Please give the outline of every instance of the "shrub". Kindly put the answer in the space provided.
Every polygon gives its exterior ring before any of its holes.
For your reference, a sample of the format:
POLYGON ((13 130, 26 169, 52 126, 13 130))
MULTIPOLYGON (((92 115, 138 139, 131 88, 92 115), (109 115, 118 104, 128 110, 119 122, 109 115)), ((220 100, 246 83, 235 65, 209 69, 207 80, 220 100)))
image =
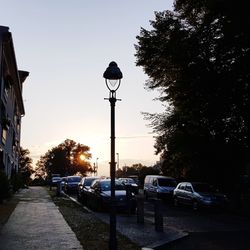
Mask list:
POLYGON ((23 180, 21 174, 19 173, 15 173, 17 172, 13 171, 11 176, 11 180, 10 181, 14 192, 18 191, 18 190, 24 186, 23 180))
POLYGON ((8 179, 5 173, 1 170, 0 171, 0 202, 9 197, 10 195, 10 184, 8 179))

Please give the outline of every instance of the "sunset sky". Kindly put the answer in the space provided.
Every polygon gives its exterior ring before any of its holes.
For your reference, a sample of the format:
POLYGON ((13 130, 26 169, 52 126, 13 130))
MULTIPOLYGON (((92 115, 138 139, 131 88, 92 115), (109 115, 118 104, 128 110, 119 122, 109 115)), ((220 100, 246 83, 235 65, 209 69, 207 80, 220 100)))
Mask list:
POLYGON ((105 99, 109 93, 102 76, 110 61, 116 61, 123 74, 121 85, 117 92, 117 97, 123 100, 116 103, 116 151, 119 155, 119 167, 136 163, 141 163, 150 166, 160 159, 154 154, 152 129, 148 127, 141 112, 155 113, 164 111, 161 103, 153 100, 159 93, 146 91, 143 86, 147 78, 142 69, 136 66, 135 50, 134 46, 137 42, 136 36, 140 34, 140 28, 152 29, 149 20, 154 20, 154 11, 172 10, 173 0, 127 0, 123 1, 115 0, 35 0, 0 0, 1 8, 0 25, 9 27, 12 33, 18 67, 21 70, 29 71, 30 75, 24 84, 23 95, 26 113, 22 121, 21 146, 30 150, 34 165, 40 156, 66 139, 70 139, 89 146, 92 156, 91 163, 98 161, 99 170, 98 175, 109 175, 110 147, 110 104, 105 99))

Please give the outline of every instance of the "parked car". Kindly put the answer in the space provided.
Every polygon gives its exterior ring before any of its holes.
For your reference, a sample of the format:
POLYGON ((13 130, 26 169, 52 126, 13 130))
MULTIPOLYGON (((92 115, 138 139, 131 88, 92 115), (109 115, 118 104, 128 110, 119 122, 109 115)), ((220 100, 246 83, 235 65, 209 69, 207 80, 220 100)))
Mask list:
POLYGON ((173 195, 173 190, 176 188, 177 184, 177 183, 175 179, 176 178, 158 175, 148 175, 145 177, 144 184, 144 194, 146 199, 151 198, 155 198, 168 199, 172 199, 173 195))
POLYGON ((51 182, 51 186, 56 187, 57 187, 58 183, 61 181, 61 177, 57 176, 53 176, 55 177, 52 177, 51 182))
POLYGON ((173 193, 174 203, 176 206, 180 204, 184 204, 192 206, 193 209, 196 210, 200 207, 223 207, 227 204, 228 200, 226 196, 226 195, 221 193, 212 186, 207 183, 199 182, 182 182, 178 184, 173 193))
MULTIPOLYGON (((109 209, 111 204, 111 180, 109 179, 98 179, 93 181, 89 189, 85 194, 86 194, 86 198, 87 206, 88 206, 92 209, 97 210, 102 210, 109 209)), ((135 212, 136 206, 135 196, 133 192, 129 197, 127 194, 125 187, 126 186, 120 182, 122 181, 116 180, 115 181, 115 205, 118 211, 119 210, 127 210, 130 208, 130 212, 135 212)))
POLYGON ((135 181, 135 180, 131 178, 127 178, 123 177, 125 178, 118 178, 118 180, 120 180, 126 187, 131 188, 131 191, 136 194, 138 194, 139 189, 138 185, 135 181))
POLYGON ((60 191, 64 191, 65 189, 65 183, 67 179, 67 177, 63 177, 61 178, 60 187, 60 191))
POLYGON ((67 177, 64 184, 64 191, 67 193, 75 193, 76 195, 77 191, 78 184, 81 180, 81 176, 67 176, 67 177))
POLYGON ((77 189, 77 199, 83 203, 85 204, 86 203, 85 200, 85 192, 87 192, 90 187, 90 186, 94 180, 99 179, 99 177, 95 176, 93 177, 83 177, 79 183, 77 189))

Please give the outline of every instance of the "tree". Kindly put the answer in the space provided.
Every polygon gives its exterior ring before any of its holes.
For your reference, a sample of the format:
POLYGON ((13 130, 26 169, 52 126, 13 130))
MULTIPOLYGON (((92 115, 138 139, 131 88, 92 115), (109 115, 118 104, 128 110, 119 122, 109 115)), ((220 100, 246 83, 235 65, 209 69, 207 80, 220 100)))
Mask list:
POLYGON ((249 124, 250 112, 250 86, 249 82, 250 44, 249 15, 247 11, 246 3, 242 1, 236 6, 232 0, 176 0, 174 4, 174 11, 156 12, 155 20, 150 22, 153 28, 150 32, 142 28, 136 47, 137 66, 142 66, 149 79, 146 84, 147 89, 157 89, 161 91, 160 99, 166 106, 165 112, 161 114, 146 114, 154 131, 158 134, 155 144, 157 154, 161 153, 165 160, 162 169, 163 173, 171 173, 175 176, 220 183, 224 181, 224 186, 239 181, 239 175, 243 173, 249 160, 250 129, 249 124))
POLYGON ((140 186, 143 186, 145 177, 147 175, 157 175, 161 173, 157 167, 150 167, 144 166, 140 163, 136 163, 138 164, 133 164, 131 167, 127 166, 122 167, 122 169, 117 170, 116 173, 116 177, 118 178, 122 177, 137 176, 140 186))
POLYGON ((84 175, 88 172, 92 172, 93 171, 89 162, 87 161, 91 158, 91 154, 89 152, 90 148, 88 146, 81 144, 67 138, 64 142, 53 148, 47 152, 42 156, 40 158, 36 165, 37 166, 36 171, 36 178, 50 178, 51 174, 59 174, 63 176, 73 175, 78 173, 84 175))
POLYGON ((120 169, 119 169, 116 171, 116 175, 118 178, 122 177, 126 177, 134 175, 135 175, 139 176, 138 175, 140 171, 144 166, 140 163, 136 163, 138 164, 132 164, 132 166, 128 167, 130 166, 125 166, 120 169))
POLYGON ((31 176, 34 172, 32 165, 32 160, 30 156, 30 151, 27 149, 23 149, 25 148, 20 147, 19 162, 19 172, 22 178, 24 184, 28 185, 30 183, 31 177, 31 176))

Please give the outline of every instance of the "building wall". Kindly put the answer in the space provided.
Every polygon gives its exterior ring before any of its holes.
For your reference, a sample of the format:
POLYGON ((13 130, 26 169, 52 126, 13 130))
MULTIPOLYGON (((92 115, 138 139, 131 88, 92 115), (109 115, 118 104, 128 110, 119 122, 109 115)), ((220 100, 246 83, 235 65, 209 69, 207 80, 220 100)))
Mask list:
POLYGON ((18 171, 19 165, 20 139, 21 133, 21 119, 24 114, 24 109, 22 95, 22 84, 29 73, 24 71, 18 71, 16 61, 13 43, 11 34, 8 27, 0 26, 0 169, 5 171, 6 175, 10 178, 12 173, 18 171))

